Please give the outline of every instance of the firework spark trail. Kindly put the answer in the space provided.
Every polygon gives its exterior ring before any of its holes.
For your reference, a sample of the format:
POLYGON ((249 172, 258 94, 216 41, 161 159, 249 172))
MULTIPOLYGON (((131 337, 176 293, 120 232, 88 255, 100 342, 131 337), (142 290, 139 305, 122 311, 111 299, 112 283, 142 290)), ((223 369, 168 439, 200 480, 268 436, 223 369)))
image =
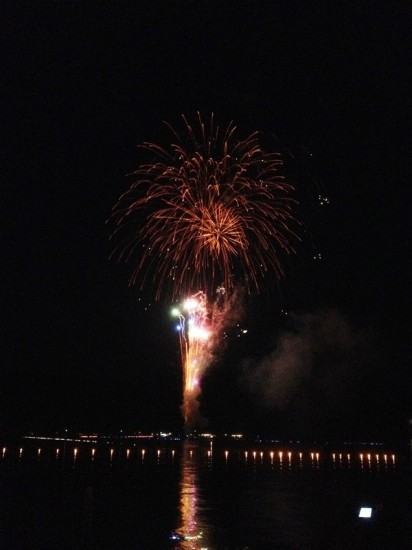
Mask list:
POLYGON ((199 379, 213 357, 218 340, 216 334, 223 321, 212 326, 214 318, 230 318, 228 295, 232 295, 238 277, 249 292, 258 289, 260 279, 270 272, 279 278, 283 273, 280 256, 294 252, 292 242, 298 238, 292 228, 296 221, 293 213, 297 202, 291 196, 294 189, 279 172, 283 163, 278 153, 266 153, 260 148, 257 131, 242 140, 236 138, 236 126, 231 122, 223 133, 212 116, 207 126, 198 113, 197 130, 193 129, 187 118, 183 116, 185 133, 182 137, 173 127, 166 123, 173 136, 173 143, 167 149, 153 143, 145 143, 141 146, 154 157, 151 163, 142 165, 132 174, 136 180, 121 197, 113 210, 114 229, 112 239, 121 239, 112 252, 120 260, 129 260, 137 253, 138 259, 130 280, 131 284, 139 283, 141 287, 150 282, 159 298, 165 292, 171 293, 172 297, 188 295, 192 297, 183 312, 179 313, 181 354, 184 372, 184 416, 188 424, 199 390, 199 379), (215 316, 213 294, 218 285, 226 291, 219 315, 215 316))
POLYGON ((199 384, 199 379, 210 362, 211 346, 211 342, 213 337, 212 330, 208 317, 208 313, 206 297, 202 291, 185 300, 182 305, 182 308, 174 308, 173 315, 177 316, 179 320, 179 337, 183 369, 183 377, 184 399, 182 408, 186 425, 193 422, 193 418, 198 417, 197 410, 197 403, 196 399, 200 391, 199 384))
POLYGON ((199 404, 197 400, 200 393, 200 383, 202 376, 207 368, 212 363, 217 349, 222 347, 220 339, 223 329, 227 326, 233 324, 240 314, 240 306, 234 306, 238 294, 234 294, 232 300, 221 300, 225 293, 224 287, 220 286, 217 291, 218 298, 213 303, 208 303, 205 293, 200 291, 184 300, 180 307, 172 308, 172 315, 178 319, 179 340, 183 371, 183 386, 184 394, 182 410, 187 430, 205 422, 198 410, 199 404))

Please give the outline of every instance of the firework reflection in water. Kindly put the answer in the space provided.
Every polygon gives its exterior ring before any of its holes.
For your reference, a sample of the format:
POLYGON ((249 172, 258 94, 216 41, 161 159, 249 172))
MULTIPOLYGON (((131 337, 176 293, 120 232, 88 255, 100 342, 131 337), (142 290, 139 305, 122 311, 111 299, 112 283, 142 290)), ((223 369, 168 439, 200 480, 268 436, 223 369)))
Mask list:
POLYGON ((199 502, 198 487, 198 467, 195 454, 201 449, 187 441, 183 444, 181 469, 180 490, 180 502, 181 520, 179 525, 176 530, 170 534, 170 540, 176 544, 174 550, 199 550, 202 548, 210 548, 208 541, 208 530, 199 522, 202 510, 201 509, 204 503, 199 502))

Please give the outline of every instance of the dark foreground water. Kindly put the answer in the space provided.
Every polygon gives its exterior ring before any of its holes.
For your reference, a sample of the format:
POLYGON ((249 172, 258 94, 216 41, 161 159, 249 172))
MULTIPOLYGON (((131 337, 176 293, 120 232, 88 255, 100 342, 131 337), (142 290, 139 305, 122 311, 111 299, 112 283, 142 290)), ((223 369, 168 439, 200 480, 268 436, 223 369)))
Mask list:
POLYGON ((266 446, 226 448, 188 442, 164 445, 130 445, 94 448, 90 445, 31 443, 4 447, 1 465, 0 549, 114 549, 153 550, 173 549, 190 550, 350 549, 412 550, 412 490, 410 469, 406 459, 380 450, 347 451, 283 449, 266 446), (372 519, 358 518, 361 505, 372 507, 372 519))

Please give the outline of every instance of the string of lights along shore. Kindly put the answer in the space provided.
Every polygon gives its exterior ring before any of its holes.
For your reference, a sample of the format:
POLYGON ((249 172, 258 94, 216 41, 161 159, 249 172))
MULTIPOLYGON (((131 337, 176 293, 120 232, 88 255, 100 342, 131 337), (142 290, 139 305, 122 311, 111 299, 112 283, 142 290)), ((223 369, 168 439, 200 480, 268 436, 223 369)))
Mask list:
POLYGON ((201 419, 198 407, 201 377, 212 361, 220 344, 222 331, 238 319, 241 309, 239 301, 243 292, 257 292, 265 276, 283 277, 282 258, 294 252, 299 239, 300 222, 296 219, 297 200, 294 187, 282 173, 283 161, 279 152, 264 151, 260 144, 260 133, 256 131, 244 138, 239 138, 236 125, 232 122, 222 129, 213 114, 205 121, 199 112, 193 121, 183 114, 179 128, 164 122, 172 139, 168 146, 145 142, 139 148, 150 157, 132 173, 133 182, 115 204, 110 221, 114 227, 110 235, 113 243, 111 256, 120 261, 133 261, 134 266, 129 283, 153 287, 156 299, 166 298, 179 304, 172 312, 177 321, 183 372, 183 399, 182 410, 186 430, 194 429, 201 419))

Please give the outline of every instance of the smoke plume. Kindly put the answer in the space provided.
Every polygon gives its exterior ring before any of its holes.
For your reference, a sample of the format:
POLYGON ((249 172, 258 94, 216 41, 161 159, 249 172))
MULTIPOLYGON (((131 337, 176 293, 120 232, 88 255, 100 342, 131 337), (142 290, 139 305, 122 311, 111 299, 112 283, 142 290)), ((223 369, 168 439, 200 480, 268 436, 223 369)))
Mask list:
POLYGON ((365 347, 365 334, 355 331, 340 313, 334 310, 325 310, 315 313, 308 313, 300 315, 291 315, 289 328, 278 339, 276 347, 270 354, 259 360, 246 360, 243 366, 243 382, 250 392, 259 398, 266 407, 286 408, 297 395, 301 396, 316 395, 327 401, 338 399, 343 387, 348 387, 353 384, 362 369, 365 347))

